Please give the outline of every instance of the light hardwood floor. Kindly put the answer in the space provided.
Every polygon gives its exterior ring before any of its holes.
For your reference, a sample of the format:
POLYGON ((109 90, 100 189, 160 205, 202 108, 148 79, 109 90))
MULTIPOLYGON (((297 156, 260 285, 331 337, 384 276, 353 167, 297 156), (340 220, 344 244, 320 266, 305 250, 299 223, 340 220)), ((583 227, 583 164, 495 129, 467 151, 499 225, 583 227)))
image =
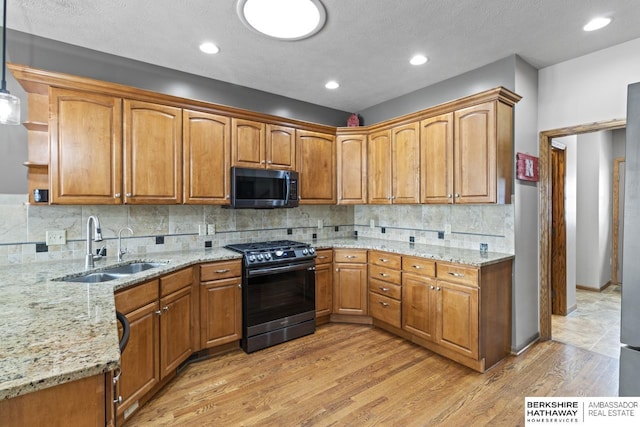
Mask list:
POLYGON ((611 285, 601 292, 595 292, 578 289, 576 293, 577 308, 567 316, 552 315, 552 338, 557 341, 583 348, 615 358, 619 358, 620 350, 620 325, 621 287, 617 285, 611 285))
POLYGON ((181 374, 126 423, 126 427, 141 426, 434 426, 515 426, 524 424, 524 397, 529 396, 616 396, 618 384, 618 360, 572 346, 552 341, 537 344, 518 357, 511 357, 485 374, 478 373, 386 332, 369 326, 341 324, 330 324, 319 327, 314 334, 248 355, 239 350, 188 366, 181 374))

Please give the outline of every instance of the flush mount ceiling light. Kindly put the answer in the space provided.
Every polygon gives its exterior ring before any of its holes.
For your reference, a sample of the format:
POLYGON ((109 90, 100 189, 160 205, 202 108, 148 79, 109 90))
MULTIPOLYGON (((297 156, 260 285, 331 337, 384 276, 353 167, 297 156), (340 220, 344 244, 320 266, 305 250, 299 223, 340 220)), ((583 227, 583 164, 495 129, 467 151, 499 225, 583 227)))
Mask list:
POLYGON ((413 65, 420 65, 425 64, 428 60, 429 59, 425 56, 421 54, 415 54, 410 60, 410 64, 413 65))
POLYGON ((325 88, 331 90, 336 89, 339 87, 339 83, 333 80, 330 80, 332 81, 328 81, 325 85, 325 88))
POLYGON ((218 46, 211 42, 204 42, 200 44, 199 48, 203 53, 210 54, 215 54, 219 52, 219 50, 218 46))
POLYGON ((322 29, 326 20, 326 12, 320 0, 239 0, 237 4, 237 12, 243 23, 253 30, 267 36, 281 40, 295 41, 307 38, 315 34, 322 29))
POLYGON ((611 23, 612 19, 613 18, 605 17, 597 17, 588 22, 583 28, 583 30, 588 32, 590 31, 594 31, 603 28, 611 23))

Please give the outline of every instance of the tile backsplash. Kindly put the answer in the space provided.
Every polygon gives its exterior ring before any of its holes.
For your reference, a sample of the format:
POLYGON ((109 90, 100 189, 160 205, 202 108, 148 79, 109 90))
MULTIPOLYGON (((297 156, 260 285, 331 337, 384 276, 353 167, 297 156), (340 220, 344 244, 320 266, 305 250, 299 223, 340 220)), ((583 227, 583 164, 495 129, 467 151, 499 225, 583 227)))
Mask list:
POLYGON ((29 205, 27 195, 0 195, 0 265, 61 259, 83 259, 85 254, 86 222, 89 215, 96 215, 100 220, 104 241, 92 243, 94 249, 106 246, 108 256, 115 256, 117 248, 117 236, 120 229, 130 226, 135 232, 131 238, 128 232, 123 232, 123 246, 128 248, 130 258, 166 251, 203 249, 206 241, 211 241, 213 246, 221 246, 231 242, 288 239, 312 240, 314 233, 318 239, 354 236, 369 237, 409 242, 412 236, 415 242, 474 249, 479 249, 480 243, 488 243, 489 251, 514 253, 514 216, 513 205, 495 206, 457 206, 413 205, 379 206, 322 206, 310 205, 289 209, 261 210, 235 210, 212 206, 174 205, 72 206, 29 205), (47 231, 66 230, 67 244, 44 246, 47 231), (214 225, 215 234, 203 235, 208 225, 214 225), (156 244, 156 236, 164 236, 164 244, 156 244), (442 239, 438 239, 438 231, 447 231, 442 239), (375 227, 369 227, 372 219, 375 227))

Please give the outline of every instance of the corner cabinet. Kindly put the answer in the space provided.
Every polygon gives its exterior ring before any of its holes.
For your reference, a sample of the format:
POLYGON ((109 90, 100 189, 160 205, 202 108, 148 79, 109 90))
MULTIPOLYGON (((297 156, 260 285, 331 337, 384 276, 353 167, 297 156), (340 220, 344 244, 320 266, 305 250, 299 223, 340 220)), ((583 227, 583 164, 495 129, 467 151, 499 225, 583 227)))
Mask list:
POLYGON ((230 196, 230 181, 229 172, 231 155, 230 150, 230 121, 228 117, 190 110, 184 110, 183 115, 184 202, 188 204, 203 204, 222 205, 229 204, 230 196))
POLYGON ((366 316, 368 312, 367 271, 367 251, 358 249, 335 249, 333 257, 334 265, 335 269, 333 277, 333 316, 338 315, 352 315, 366 316))
POLYGON ((337 200, 336 189, 336 158, 335 135, 303 130, 298 130, 296 134, 297 168, 299 175, 299 190, 300 204, 336 204, 337 200))

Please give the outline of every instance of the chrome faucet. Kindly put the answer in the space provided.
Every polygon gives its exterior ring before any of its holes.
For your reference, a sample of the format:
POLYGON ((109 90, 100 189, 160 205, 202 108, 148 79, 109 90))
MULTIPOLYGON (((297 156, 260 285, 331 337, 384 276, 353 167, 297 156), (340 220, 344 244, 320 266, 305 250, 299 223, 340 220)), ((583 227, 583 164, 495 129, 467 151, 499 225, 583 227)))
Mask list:
POLYGON ((86 243, 85 269, 89 269, 95 267, 94 261, 101 258, 101 255, 93 255, 92 250, 92 240, 98 242, 103 240, 99 221, 97 217, 93 215, 90 215, 87 221, 86 243), (91 226, 93 222, 93 230, 91 226), (93 232, 93 240, 91 236, 93 232))
POLYGON ((127 247, 123 250, 122 248, 121 241, 121 236, 123 231, 127 230, 129 231, 131 236, 134 234, 132 229, 129 227, 124 227, 119 230, 118 235, 118 246, 117 250, 118 256, 118 262, 122 261, 123 259, 123 255, 127 253, 128 253, 127 247))

